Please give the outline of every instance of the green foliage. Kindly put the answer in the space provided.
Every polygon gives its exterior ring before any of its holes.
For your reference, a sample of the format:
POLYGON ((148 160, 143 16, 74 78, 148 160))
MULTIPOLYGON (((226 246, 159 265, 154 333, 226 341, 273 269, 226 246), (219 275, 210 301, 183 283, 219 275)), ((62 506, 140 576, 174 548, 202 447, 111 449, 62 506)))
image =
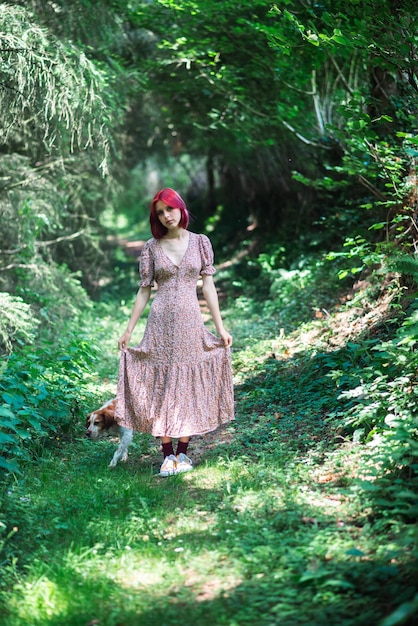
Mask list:
POLYGON ((395 271, 399 272, 402 276, 411 278, 415 287, 418 285, 418 259, 416 255, 413 256, 409 255, 397 255, 392 260, 392 266, 395 271))
POLYGON ((106 302, 93 305, 57 331, 54 343, 39 349, 15 350, 10 359, 2 393, 7 452, 16 448, 15 456, 4 454, 7 464, 17 459, 25 475, 4 474, 0 520, 0 597, 5 625, 88 622, 93 617, 107 624, 147 625, 157 618, 172 626, 179 624, 179 604, 196 624, 230 624, 279 623, 289 626, 327 622, 332 626, 355 626, 413 617, 417 552, 413 521, 416 517, 416 424, 413 420, 414 390, 416 318, 416 309, 392 308, 392 319, 362 333, 349 329, 353 316, 340 323, 346 333, 338 338, 337 316, 355 310, 359 319, 382 305, 379 299, 400 287, 378 281, 362 294, 345 294, 347 305, 337 298, 337 289, 347 289, 347 283, 338 279, 336 265, 348 262, 344 257, 329 263, 323 255, 289 253, 279 243, 262 251, 249 267, 238 266, 220 271, 221 285, 234 295, 224 307, 226 323, 234 335, 233 357, 236 383, 236 421, 223 431, 191 443, 191 455, 198 458, 194 472, 165 481, 154 477, 161 461, 160 452, 150 437, 136 436, 127 465, 110 472, 107 466, 115 442, 91 442, 82 437, 62 436, 66 428, 71 436, 83 429, 86 398, 93 398, 108 376, 114 389, 118 359, 113 352, 117 327, 124 325, 131 306, 121 298, 122 291, 109 287, 106 302), (50 431, 44 417, 54 411, 56 431, 50 431), (90 346, 100 346, 100 362, 94 361, 90 346), (90 329, 84 337, 79 328, 90 329), (34 423, 28 426, 29 410, 34 423))
POLYGON ((0 309, 2 312, 0 319, 0 354, 3 355, 10 353, 15 342, 24 343, 22 342, 32 343, 39 320, 34 316, 30 306, 18 297, 14 297, 7 293, 0 293, 0 309))
POLYGON ((366 625, 386 619, 386 626, 414 620, 417 547, 413 524, 417 515, 416 333, 416 258, 408 255, 416 240, 416 3, 365 2, 226 2, 161 0, 141 3, 104 2, 92 24, 93 1, 34 1, 2 6, 3 48, 1 191, 0 273, 7 312, 0 323, 4 344, 15 349, 4 363, 0 381, 0 462, 4 484, 0 522, 0 616, 10 626, 44 623, 179 624, 179 606, 195 624, 366 625), (200 225, 210 230, 222 255, 242 260, 218 273, 228 304, 226 321, 233 333, 238 420, 225 437, 209 445, 192 475, 161 484, 153 476, 161 458, 142 438, 127 467, 106 474, 110 444, 73 437, 82 430, 86 405, 115 390, 117 326, 125 324, 134 273, 108 243, 106 256, 118 263, 113 276, 107 271, 103 228, 144 235, 144 216, 154 187, 179 182, 200 225), (97 169, 108 148, 109 129, 118 184, 103 185, 97 169), (91 304, 83 287, 98 288, 107 283, 101 305, 91 304), (236 249, 238 240, 245 240, 246 252, 236 249), (135 204, 141 224, 135 227, 135 204))
POLYGON ((64 281, 73 293, 76 275, 91 292, 98 279, 97 275, 98 269, 106 270, 106 260, 99 245, 98 236, 104 232, 94 219, 100 203, 99 186, 103 188, 103 183, 92 170, 92 164, 79 159, 77 164, 67 159, 67 167, 73 165, 75 172, 62 172, 62 163, 47 160, 34 174, 29 158, 14 154, 0 157, 0 167, 14 169, 14 174, 23 185, 5 185, 0 203, 0 215, 2 222, 0 237, 0 283, 2 290, 23 296, 25 290, 44 294, 51 293, 63 287, 64 281))
MULTIPOLYGON (((145 64, 148 94, 152 94, 154 127, 159 127, 151 138, 154 148, 167 144, 175 155, 207 156, 207 196, 200 201, 199 210, 209 218, 222 207, 227 207, 217 231, 225 227, 225 239, 230 239, 234 228, 244 229, 252 221, 275 232, 281 224, 297 228, 318 218, 328 225, 328 238, 339 237, 338 221, 344 227, 361 226, 349 236, 363 234, 363 225, 382 224, 390 211, 390 219, 406 215, 403 232, 408 231, 413 207, 415 94, 417 87, 416 67, 412 61, 417 45, 416 31, 413 27, 416 5, 413 1, 394 6, 385 0, 350 3, 328 1, 319 5, 308 5, 304 2, 279 2, 273 5, 265 0, 254 2, 224 3, 220 12, 217 3, 198 1, 179 3, 166 0, 137 6, 131 17, 155 35, 154 44, 145 64), (300 197, 300 183, 307 185, 309 180, 313 192, 300 197)), ((397 237, 402 236, 399 223, 397 237)), ((193 193, 196 184, 192 176, 193 193)))
POLYGON ((107 138, 104 132, 108 121, 107 110, 102 98, 105 82, 105 75, 85 55, 78 47, 70 43, 58 40, 39 25, 31 12, 19 6, 2 3, 0 10, 0 27, 2 35, 2 69, 4 78, 0 92, 2 116, 3 120, 1 142, 6 142, 10 135, 15 139, 34 141, 34 132, 52 151, 59 146, 67 151, 83 146, 88 147, 96 140, 102 143, 104 168, 107 149, 107 138), (36 128, 30 123, 30 119, 36 119, 36 128))
POLYGON ((184 620, 179 614, 179 602, 195 624, 255 624, 279 620, 285 626, 306 626, 324 621, 333 626, 375 623, 399 606, 413 601, 414 562, 409 552, 411 541, 402 546, 395 545, 396 526, 389 532, 367 518, 349 476, 341 478, 347 463, 347 453, 327 453, 313 442, 302 450, 297 437, 270 435, 271 444, 259 440, 259 433, 273 427, 265 415, 248 421, 240 409, 232 443, 218 444, 212 454, 208 449, 192 474, 163 481, 153 476, 160 460, 156 450, 142 443, 132 454, 128 467, 107 471, 108 446, 86 442, 71 443, 51 456, 44 455, 35 469, 29 468, 24 480, 16 480, 3 495, 7 514, 1 556, 3 564, 0 592, 5 626, 20 626, 29 620, 35 625, 47 622, 74 625, 93 616, 107 624, 146 625, 157 619, 176 626, 184 620), (333 479, 325 483, 318 480, 333 471, 333 479))
POLYGON ((78 275, 90 292, 97 290, 100 280, 99 271, 106 272, 106 262, 101 244, 107 233, 99 223, 99 217, 121 188, 115 181, 118 173, 125 171, 125 165, 118 165, 118 149, 127 140, 121 126, 134 81, 134 71, 125 73, 119 56, 125 51, 122 43, 124 36, 115 3, 102 3, 99 16, 91 24, 91 5, 81 0, 74 2, 22 2, 2 3, 0 13, 0 29, 3 43, 1 53, 3 78, 0 87, 2 122, 0 166, 0 219, 2 223, 0 238, 0 282, 2 290, 15 294, 33 288, 33 275, 42 284, 48 283, 52 274, 60 271, 55 268, 65 266, 78 275))
POLYGON ((15 350, 7 359, 0 380, 1 413, 2 417, 0 429, 0 465, 3 470, 17 471, 19 462, 42 454, 43 447, 55 438, 71 432, 78 421, 80 407, 83 403, 86 385, 95 357, 95 350, 91 348, 88 341, 79 330, 67 328, 66 333, 59 342, 43 343, 42 347, 23 346, 15 350))
POLYGON ((19 472, 18 459, 23 458, 27 460, 29 458, 24 447, 25 440, 29 438, 29 433, 22 420, 16 417, 14 413, 4 404, 0 409, 1 422, 0 423, 0 466, 1 470, 6 470, 10 472, 19 472))
POLYGON ((314 7, 303 2, 225 2, 220 12, 218 3, 199 0, 181 3, 166 0, 149 3, 104 2, 93 26, 89 24, 92 2, 24 2, 3 6, 4 32, 10 47, 3 51, 7 77, 1 92, 7 101, 4 128, 10 129, 0 166, 6 171, 0 213, 7 227, 0 243, 2 290, 13 291, 25 272, 53 260, 83 274, 82 281, 91 293, 98 288, 106 263, 100 248, 104 232, 97 222, 125 233, 134 228, 135 203, 141 217, 156 186, 180 185, 197 217, 196 225, 200 230, 218 220, 215 235, 226 255, 251 230, 251 237, 274 236, 280 226, 289 238, 306 230, 315 220, 332 247, 344 236, 355 238, 373 225, 372 238, 381 236, 380 228, 387 223, 386 236, 406 245, 413 231, 415 130, 415 68, 405 50, 416 49, 416 35, 412 26, 416 8, 414 3, 394 7, 384 0, 379 0, 377 23, 373 3, 326 2, 314 7), (108 137, 115 157, 110 175, 120 177, 105 189, 97 173, 97 152, 108 151, 108 137), (19 182, 6 173, 19 170, 19 182), (396 41, 385 33, 397 32, 396 41))
POLYGON ((405 602, 398 607, 392 614, 387 617, 381 622, 381 626, 399 626, 406 623, 409 618, 413 620, 416 615, 418 611, 418 593, 411 601, 405 602))
POLYGON ((391 256, 396 249, 390 242, 386 242, 374 244, 359 235, 355 237, 347 237, 343 245, 343 250, 337 252, 333 251, 328 253, 326 258, 333 263, 333 267, 335 267, 335 260, 345 260, 348 262, 343 264, 343 268, 338 270, 338 275, 341 280, 349 276, 355 276, 365 271, 370 271, 377 268, 381 271, 385 264, 388 263, 391 256))
POLYGON ((370 489, 362 483, 364 499, 384 518, 402 517, 407 523, 416 517, 416 494, 418 487, 416 396, 416 373, 418 369, 416 354, 417 320, 416 301, 411 302, 409 292, 405 301, 410 307, 404 312, 401 305, 403 289, 394 275, 392 280, 381 281, 388 273, 386 262, 412 276, 416 275, 415 259, 408 256, 400 257, 397 264, 390 243, 374 249, 361 238, 350 242, 350 252, 332 256, 332 264, 304 259, 304 270, 283 269, 283 250, 279 247, 259 256, 264 276, 271 280, 271 299, 263 305, 249 295, 236 299, 233 308, 243 318, 235 333, 235 344, 242 349, 236 357, 236 366, 240 372, 245 400, 244 406, 248 413, 280 415, 283 404, 288 417, 281 417, 277 425, 280 432, 295 433, 301 446, 309 446, 312 439, 304 437, 303 425, 316 423, 320 432, 321 423, 356 445, 365 444, 363 472, 374 482, 370 489), (350 260, 361 260, 363 273, 368 270, 369 287, 363 292, 346 299, 347 304, 335 306, 338 284, 336 263, 342 263, 346 274, 346 254, 350 260), (356 317, 381 306, 384 301, 388 320, 375 329, 367 324, 361 335, 354 332, 356 317), (346 319, 343 341, 333 338, 339 314, 346 319), (327 272, 334 272, 334 280, 327 280, 327 272), (294 348, 289 356, 289 344, 294 348))
MULTIPOLYGON (((272 326, 271 333, 280 328, 282 332, 291 332, 302 323, 311 321, 317 315, 327 315, 328 308, 334 304, 335 293, 341 288, 337 276, 337 267, 342 265, 337 257, 336 263, 332 265, 328 262, 328 256, 311 252, 301 252, 298 257, 296 250, 289 250, 279 244, 270 244, 255 259, 251 258, 247 259, 245 264, 239 266, 235 269, 231 287, 241 294, 235 298, 234 306, 243 314, 250 314, 250 325, 253 315, 259 315, 261 319, 270 318, 272 326)), ((305 249, 302 243, 300 250, 305 249)))
MULTIPOLYGON (((416 340, 418 324, 418 317, 415 309, 405 320, 391 340, 370 344, 365 352, 360 344, 348 346, 352 350, 363 350, 357 367, 348 372, 346 367, 340 368, 338 386, 341 391, 339 398, 343 400, 338 416, 343 428, 349 427, 358 440, 365 439, 376 451, 372 461, 378 464, 380 475, 386 471, 399 475, 405 471, 413 479, 418 480, 417 447, 418 424, 416 418, 416 374, 418 367, 418 359, 416 355, 416 340)), ((411 518, 416 514, 412 491, 401 505, 402 497, 399 493, 396 502, 397 511, 411 518)), ((336 362, 331 373, 335 380, 339 366, 336 362)), ((337 416, 332 412, 329 419, 333 419, 337 416)))

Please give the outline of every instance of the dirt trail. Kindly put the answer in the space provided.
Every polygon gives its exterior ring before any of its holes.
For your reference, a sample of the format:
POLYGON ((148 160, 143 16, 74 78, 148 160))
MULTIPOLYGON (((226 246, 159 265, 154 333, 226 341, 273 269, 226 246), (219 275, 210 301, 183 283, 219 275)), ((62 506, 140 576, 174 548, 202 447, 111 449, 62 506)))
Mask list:
POLYGON ((133 257, 138 262, 143 247, 145 243, 145 240, 130 241, 126 240, 119 240, 119 244, 123 249, 128 256, 133 257))

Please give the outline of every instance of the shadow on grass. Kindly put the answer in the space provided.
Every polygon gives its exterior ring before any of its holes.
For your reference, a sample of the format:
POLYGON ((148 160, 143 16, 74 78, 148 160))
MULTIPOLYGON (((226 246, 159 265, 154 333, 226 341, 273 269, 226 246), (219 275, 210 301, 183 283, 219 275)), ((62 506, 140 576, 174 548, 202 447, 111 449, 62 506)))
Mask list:
POLYGON ((363 512, 361 526, 339 519, 339 513, 324 510, 321 486, 309 484, 310 476, 303 470, 306 454, 321 459, 328 437, 322 417, 326 408, 335 405, 337 391, 322 357, 310 360, 309 367, 317 368, 317 376, 296 367, 286 381, 282 376, 294 366, 269 359, 238 388, 237 421, 229 427, 228 436, 200 446, 199 463, 193 473, 164 480, 155 476, 162 458, 140 439, 133 445, 129 462, 110 471, 107 466, 114 449, 108 442, 78 442, 61 450, 56 458, 44 461, 21 482, 12 497, 20 503, 9 522, 20 525, 9 551, 19 552, 18 583, 13 593, 5 596, 3 615, 5 626, 91 626, 181 626, 187 622, 200 626, 362 626, 377 625, 382 617, 413 596, 414 588, 412 557, 398 553, 381 557, 377 540, 372 544, 373 527, 363 512))
POLYGON ((80 458, 77 446, 66 456, 40 466, 36 475, 27 479, 33 481, 30 501, 21 507, 21 531, 28 543, 19 547, 27 550, 27 571, 3 607, 4 626, 121 626, 180 626, 185 623, 206 626, 278 625, 283 626, 359 626, 373 624, 412 594, 411 569, 372 554, 348 553, 347 548, 356 545, 352 527, 337 525, 337 516, 309 503, 293 480, 291 468, 285 470, 294 452, 276 443, 276 450, 268 460, 259 457, 257 462, 248 462, 245 457, 232 459, 221 449, 216 457, 209 456, 194 473, 163 480, 154 476, 152 466, 140 460, 109 471, 107 450, 102 446, 92 455, 80 458))
MULTIPOLYGON (((61 567, 57 578, 53 568, 33 585, 44 585, 44 600, 54 605, 53 616, 28 619, 27 612, 19 622, 19 610, 14 610, 9 622, 7 606, 3 615, 5 625, 58 626, 148 626, 156 625, 179 626, 186 622, 201 626, 251 626, 255 625, 306 626, 364 626, 376 623, 395 606, 411 596, 411 582, 394 567, 390 569, 384 561, 377 559, 372 562, 335 561, 331 564, 321 563, 306 569, 302 545, 300 554, 284 553, 259 570, 244 573, 247 578, 227 587, 217 589, 208 584, 195 585, 188 580, 188 564, 180 557, 172 557, 165 566, 177 573, 178 581, 165 586, 161 582, 148 584, 122 584, 100 571, 91 571, 87 577, 72 567, 61 567)), ((198 539, 202 551, 210 549, 214 545, 201 534, 198 539)), ((405 621, 405 626, 413 626, 413 621, 405 621)), ((141 560, 138 556, 137 568, 141 569, 141 560)), ((14 605, 19 607, 19 601, 16 597, 14 605)), ((310 546, 305 537, 305 549, 310 546)), ((266 547, 264 542, 258 546, 266 547)))

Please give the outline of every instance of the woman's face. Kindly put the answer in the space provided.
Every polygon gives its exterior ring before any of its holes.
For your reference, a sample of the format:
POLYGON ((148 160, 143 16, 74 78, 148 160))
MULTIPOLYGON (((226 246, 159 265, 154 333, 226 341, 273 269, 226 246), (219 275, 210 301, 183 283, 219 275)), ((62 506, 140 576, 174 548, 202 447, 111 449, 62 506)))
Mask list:
POLYGON ((171 207, 161 200, 158 200, 155 205, 156 209, 156 214, 159 220, 163 226, 169 230, 173 229, 178 228, 179 224, 181 220, 181 210, 177 208, 171 207))

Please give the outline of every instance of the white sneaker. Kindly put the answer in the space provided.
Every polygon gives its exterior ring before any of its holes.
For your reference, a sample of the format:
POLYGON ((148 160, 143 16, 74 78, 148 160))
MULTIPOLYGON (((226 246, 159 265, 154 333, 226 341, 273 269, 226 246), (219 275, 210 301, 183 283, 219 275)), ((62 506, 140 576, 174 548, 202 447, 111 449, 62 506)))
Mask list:
POLYGON ((171 454, 165 458, 161 466, 160 472, 159 475, 164 477, 176 474, 177 472, 177 459, 175 455, 171 454))
POLYGON ((177 460, 176 473, 180 473, 190 471, 193 469, 193 465, 192 461, 186 454, 182 453, 181 453, 177 456, 177 460))

